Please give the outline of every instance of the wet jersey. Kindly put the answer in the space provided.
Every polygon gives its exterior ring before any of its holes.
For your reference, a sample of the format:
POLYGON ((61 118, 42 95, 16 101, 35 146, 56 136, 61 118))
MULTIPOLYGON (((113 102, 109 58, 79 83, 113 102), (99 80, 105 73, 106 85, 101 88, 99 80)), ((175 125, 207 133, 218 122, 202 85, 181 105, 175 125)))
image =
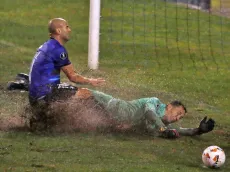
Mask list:
POLYGON ((56 85, 60 83, 60 71, 61 67, 71 64, 70 60, 69 62, 68 54, 66 50, 58 41, 54 39, 49 40, 39 47, 34 57, 30 68, 29 79, 29 95, 34 98, 39 98, 48 94, 51 92, 51 87, 56 85))
POLYGON ((143 98, 130 101, 126 101, 119 99, 114 98, 111 96, 101 92, 97 91, 91 90, 95 99, 109 112, 113 119, 120 122, 126 122, 133 125, 141 125, 144 123, 147 128, 151 130, 158 129, 165 126, 161 119, 165 114, 166 105, 162 103, 159 99, 155 97, 147 98, 143 98))

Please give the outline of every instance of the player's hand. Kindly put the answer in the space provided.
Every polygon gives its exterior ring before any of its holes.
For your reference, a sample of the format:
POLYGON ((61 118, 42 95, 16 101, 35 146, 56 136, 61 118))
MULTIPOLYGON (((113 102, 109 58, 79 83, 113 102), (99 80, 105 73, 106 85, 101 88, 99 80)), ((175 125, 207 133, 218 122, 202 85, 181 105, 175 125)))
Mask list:
POLYGON ((166 138, 173 139, 179 138, 180 136, 177 130, 175 129, 166 129, 166 130, 162 132, 162 136, 166 138))
POLYGON ((96 78, 98 79, 90 79, 90 84, 93 86, 100 86, 104 84, 105 84, 105 80, 101 78, 96 78))
POLYGON ((199 130, 199 134, 201 134, 209 132, 213 130, 215 125, 215 121, 211 118, 207 120, 207 116, 202 119, 198 128, 199 130))

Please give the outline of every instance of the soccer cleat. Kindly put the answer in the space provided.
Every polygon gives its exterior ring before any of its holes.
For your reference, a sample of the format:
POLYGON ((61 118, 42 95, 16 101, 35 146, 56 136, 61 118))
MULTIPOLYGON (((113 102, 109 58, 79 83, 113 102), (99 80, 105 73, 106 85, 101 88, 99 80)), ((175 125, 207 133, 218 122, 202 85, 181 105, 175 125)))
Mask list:
POLYGON ((23 80, 19 80, 17 81, 12 81, 8 82, 7 87, 8 90, 23 90, 28 91, 28 83, 23 80))
POLYGON ((18 73, 15 79, 18 80, 24 80, 25 82, 29 82, 29 78, 28 74, 22 73, 18 73))
POLYGON ((8 82, 7 87, 8 90, 21 90, 28 91, 29 83, 29 76, 27 74, 23 73, 18 73, 16 76, 15 81, 12 81, 8 82))

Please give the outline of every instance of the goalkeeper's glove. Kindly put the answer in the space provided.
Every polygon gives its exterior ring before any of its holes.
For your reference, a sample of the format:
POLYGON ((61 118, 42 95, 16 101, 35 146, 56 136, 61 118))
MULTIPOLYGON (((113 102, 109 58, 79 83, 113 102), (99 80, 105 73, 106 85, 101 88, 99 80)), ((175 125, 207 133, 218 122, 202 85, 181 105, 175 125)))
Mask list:
POLYGON ((162 136, 166 138, 173 139, 179 138, 180 136, 177 130, 175 129, 167 129, 162 132, 162 136))
POLYGON ((203 118, 200 123, 198 129, 198 134, 201 134, 209 132, 213 130, 215 125, 215 121, 212 119, 211 118, 207 120, 207 116, 203 118))

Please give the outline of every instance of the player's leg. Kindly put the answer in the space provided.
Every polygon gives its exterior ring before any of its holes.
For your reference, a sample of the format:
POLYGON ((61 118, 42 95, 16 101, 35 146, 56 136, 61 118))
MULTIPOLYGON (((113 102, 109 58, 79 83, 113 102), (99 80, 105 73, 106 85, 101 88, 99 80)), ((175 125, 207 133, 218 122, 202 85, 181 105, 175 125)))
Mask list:
POLYGON ((50 94, 48 95, 47 96, 47 101, 51 103, 57 101, 65 101, 73 96, 75 96, 78 90, 78 88, 74 86, 70 85, 66 83, 61 83, 56 86, 52 87, 52 90, 50 94))
POLYGON ((73 95, 77 98, 83 99, 87 99, 93 96, 92 93, 89 89, 85 88, 78 88, 78 89, 75 95, 73 95))
POLYGON ((40 130, 41 131, 49 129, 53 125, 55 124, 56 119, 55 114, 52 114, 52 108, 54 107, 50 106, 55 102, 59 101, 60 102, 64 102, 64 103, 70 98, 75 95, 78 88, 64 83, 53 87, 51 93, 45 96, 35 99, 31 97, 29 97, 29 101, 31 106, 31 109, 32 113, 28 120, 29 120, 29 126, 32 131, 36 131, 40 130))
POLYGON ((40 99, 34 99, 33 97, 29 97, 29 101, 30 105, 31 113, 29 113, 26 117, 27 124, 31 131, 43 131, 47 129, 47 114, 49 105, 45 97, 41 97, 40 99))

